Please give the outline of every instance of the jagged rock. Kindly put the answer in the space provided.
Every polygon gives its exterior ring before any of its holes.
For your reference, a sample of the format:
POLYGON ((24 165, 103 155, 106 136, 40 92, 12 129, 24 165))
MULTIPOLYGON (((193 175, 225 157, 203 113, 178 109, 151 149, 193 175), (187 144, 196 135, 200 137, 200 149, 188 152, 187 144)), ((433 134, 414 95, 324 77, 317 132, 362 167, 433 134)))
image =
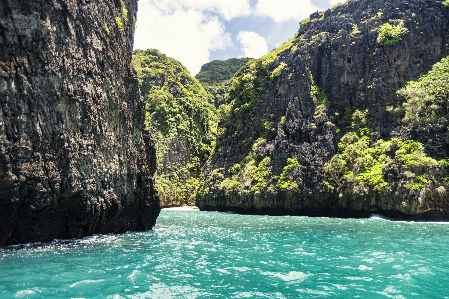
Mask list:
POLYGON ((83 0, 33 1, 5 0, 0 3, 0 245, 51 240, 55 238, 77 238, 98 233, 115 233, 152 228, 160 210, 158 197, 153 182, 155 167, 155 145, 151 134, 144 129, 144 104, 139 94, 137 77, 131 65, 132 41, 137 5, 137 0, 122 0, 118 1, 100 0, 95 1, 83 0))
MULTIPOLYGON (((205 184, 198 193, 197 204, 202 210, 231 210, 248 213, 347 216, 366 216, 374 212, 402 218, 436 218, 449 216, 449 201, 441 186, 434 182, 419 191, 411 190, 406 175, 401 171, 397 173, 385 170, 384 176, 388 184, 387 192, 380 193, 360 183, 346 183, 331 190, 325 183, 326 175, 323 167, 337 152, 337 145, 343 135, 351 130, 351 122, 345 115, 347 111, 368 110, 372 141, 394 137, 411 138, 423 142, 427 154, 436 158, 448 157, 448 147, 441 132, 417 132, 403 125, 398 117, 387 111, 387 106, 400 107, 402 103, 396 92, 410 80, 415 80, 431 69, 432 65, 448 55, 449 10, 440 1, 430 0, 415 1, 395 0, 353 0, 326 12, 314 14, 303 22, 296 37, 263 58, 248 63, 235 77, 230 93, 229 113, 220 123, 215 153, 204 168, 205 184), (378 41, 379 27, 388 22, 395 25, 401 24, 407 29, 400 42, 394 45, 383 45, 378 41), (287 173, 289 159, 294 158, 300 166, 287 173), (287 184, 278 184, 284 172, 292 180, 287 184), (269 158, 269 166, 260 165, 265 158, 269 158)), ((429 169, 429 175, 441 178, 444 173, 441 169, 429 169)))

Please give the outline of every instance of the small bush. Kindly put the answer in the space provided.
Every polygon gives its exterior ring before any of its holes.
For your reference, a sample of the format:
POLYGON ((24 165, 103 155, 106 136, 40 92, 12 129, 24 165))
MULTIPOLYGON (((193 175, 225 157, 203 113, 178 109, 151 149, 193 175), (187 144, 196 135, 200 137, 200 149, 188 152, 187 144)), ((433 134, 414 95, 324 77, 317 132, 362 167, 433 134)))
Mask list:
POLYGON ((402 36, 408 32, 408 29, 404 27, 404 23, 401 19, 396 26, 389 23, 388 22, 379 27, 378 32, 377 42, 381 45, 395 45, 399 44, 402 39, 402 36))
POLYGON ((352 24, 352 30, 351 35, 354 36, 355 36, 361 33, 360 29, 358 28, 357 24, 352 24))
POLYGON ((115 20, 115 22, 118 28, 121 30, 123 29, 123 25, 122 20, 120 17, 116 17, 115 20))
POLYGON ((423 176, 417 176, 415 179, 414 183, 410 186, 410 189, 415 191, 419 191, 424 187, 429 185, 431 183, 423 176))
POLYGON ((299 177, 295 177, 294 173, 300 169, 301 165, 297 159, 293 158, 288 158, 286 164, 283 169, 276 185, 280 190, 291 189, 297 189, 298 187, 297 183, 295 181, 300 181, 303 180, 299 177))
POLYGON ((270 76, 271 79, 273 79, 280 76, 280 75, 287 65, 287 64, 283 62, 281 63, 280 63, 278 67, 275 68, 272 72, 270 76))
POLYGON ((253 192, 260 191, 267 183, 267 179, 270 171, 269 166, 270 166, 271 158, 269 157, 265 157, 258 165, 257 167, 254 167, 252 175, 252 184, 251 191, 253 192))
POLYGON ((419 130, 425 130, 429 129, 438 130, 446 130, 449 123, 449 106, 448 102, 449 96, 449 57, 445 57, 439 62, 435 64, 429 72, 416 81, 409 82, 407 86, 398 91, 398 95, 402 97, 406 100, 403 106, 405 112, 405 116, 403 120, 407 125, 411 125, 419 130))

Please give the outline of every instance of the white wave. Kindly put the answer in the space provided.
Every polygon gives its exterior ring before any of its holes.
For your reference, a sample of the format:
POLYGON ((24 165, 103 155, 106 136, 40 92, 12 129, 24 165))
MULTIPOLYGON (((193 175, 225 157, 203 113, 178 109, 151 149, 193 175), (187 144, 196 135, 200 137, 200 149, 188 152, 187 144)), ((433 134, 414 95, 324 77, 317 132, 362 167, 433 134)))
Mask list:
POLYGON ((371 214, 369 218, 375 220, 380 220, 391 221, 394 219, 378 214, 371 214))
POLYGON ((369 271, 373 269, 374 268, 363 265, 359 265, 359 267, 357 269, 360 271, 369 271))
POLYGON ((345 277, 347 280, 356 281, 372 281, 373 279, 369 277, 360 277, 349 276, 345 277))
POLYGON ((25 296, 32 295, 36 294, 36 292, 30 289, 25 289, 27 290, 21 290, 17 292, 16 291, 15 298, 21 298, 25 296))
POLYGON ((87 284, 94 283, 104 282, 104 279, 99 279, 101 280, 84 280, 77 282, 74 283, 69 286, 71 288, 72 288, 80 284, 85 284, 83 283, 87 284))
POLYGON ((220 268, 217 269, 215 270, 223 274, 228 274, 226 275, 232 274, 230 272, 224 269, 218 269, 220 268))
POLYGON ((262 275, 267 275, 273 277, 278 278, 284 281, 288 282, 292 282, 299 283, 305 281, 309 275, 299 271, 292 271, 287 274, 284 274, 276 272, 261 272, 262 275))

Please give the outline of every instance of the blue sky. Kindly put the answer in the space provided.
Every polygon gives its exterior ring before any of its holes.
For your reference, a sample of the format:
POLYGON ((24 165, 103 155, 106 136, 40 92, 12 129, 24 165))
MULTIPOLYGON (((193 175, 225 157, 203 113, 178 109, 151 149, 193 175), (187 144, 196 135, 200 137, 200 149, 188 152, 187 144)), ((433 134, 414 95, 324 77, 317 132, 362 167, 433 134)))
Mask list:
POLYGON ((299 27, 299 22, 317 10, 324 10, 344 0, 139 0, 139 5, 134 42, 134 49, 142 49, 155 48, 167 55, 180 61, 194 76, 200 69, 201 65, 215 59, 227 59, 237 57, 244 57, 259 58, 292 37, 297 31, 299 27))

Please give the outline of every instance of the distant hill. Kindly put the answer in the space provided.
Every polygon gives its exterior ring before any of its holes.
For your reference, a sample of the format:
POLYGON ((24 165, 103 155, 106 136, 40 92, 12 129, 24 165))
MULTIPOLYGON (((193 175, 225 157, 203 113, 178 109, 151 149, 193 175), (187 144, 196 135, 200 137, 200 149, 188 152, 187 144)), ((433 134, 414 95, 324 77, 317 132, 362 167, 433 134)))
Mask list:
POLYGON ((207 92, 213 96, 213 103, 217 108, 221 105, 225 104, 228 93, 231 86, 231 80, 236 72, 242 68, 252 58, 233 58, 226 60, 215 60, 205 64, 201 67, 201 71, 195 76, 202 84, 207 92))
POLYGON ((200 72, 195 76, 201 83, 211 85, 220 83, 227 80, 231 79, 237 71, 247 63, 252 58, 233 58, 226 60, 214 60, 208 63, 204 64, 201 68, 200 72))

